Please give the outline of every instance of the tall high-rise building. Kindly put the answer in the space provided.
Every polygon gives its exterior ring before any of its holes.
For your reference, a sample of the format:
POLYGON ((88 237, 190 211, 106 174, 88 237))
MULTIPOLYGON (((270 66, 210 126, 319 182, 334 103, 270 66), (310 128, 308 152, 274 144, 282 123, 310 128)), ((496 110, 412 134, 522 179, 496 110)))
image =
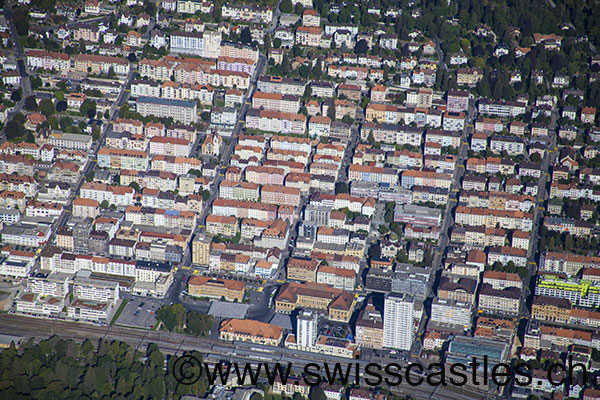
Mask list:
POLYGON ((196 237, 192 244, 192 263, 198 265, 209 265, 210 248, 211 238, 203 235, 196 237))
POLYGON ((414 297, 406 294, 390 293, 385 297, 384 310, 384 334, 383 347, 403 350, 410 350, 414 337, 414 297))
POLYGON ((298 315, 297 320, 297 343, 300 349, 307 349, 313 347, 317 339, 318 333, 318 317, 316 313, 308 311, 304 311, 298 315))

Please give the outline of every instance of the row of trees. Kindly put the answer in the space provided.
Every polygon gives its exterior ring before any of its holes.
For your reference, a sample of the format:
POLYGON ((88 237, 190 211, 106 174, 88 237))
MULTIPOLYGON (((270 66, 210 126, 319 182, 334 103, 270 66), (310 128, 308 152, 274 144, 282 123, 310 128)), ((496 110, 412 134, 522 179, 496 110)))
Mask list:
POLYGON ((567 232, 562 233, 548 230, 546 227, 542 227, 540 231, 539 248, 541 252, 546 250, 555 251, 561 251, 586 253, 593 250, 597 250, 599 245, 598 238, 592 234, 592 238, 576 237, 567 232))
POLYGON ((511 273, 518 273, 521 279, 525 279, 528 275, 528 271, 526 267, 517 267, 511 260, 507 264, 503 264, 498 261, 497 260, 494 264, 485 266, 485 269, 488 270, 511 273))
MULTIPOLYGON (((22 350, 17 351, 13 345, 0 353, 0 398, 17 400, 24 399, 116 399, 153 399, 178 398, 184 395, 191 394, 202 397, 206 393, 208 385, 203 377, 196 383, 189 385, 178 384, 172 373, 174 358, 170 358, 165 370, 165 358, 156 344, 149 344, 145 352, 138 351, 124 342, 100 340, 98 344, 88 340, 81 344, 71 340, 64 340, 54 336, 37 344, 31 340, 24 345, 22 350)), ((194 356, 202 361, 202 354, 194 352, 194 356)))
POLYGON ((156 317, 168 331, 174 331, 196 336, 205 336, 209 334, 214 323, 214 319, 212 315, 203 314, 190 311, 186 311, 182 304, 174 304, 162 306, 156 313, 156 317))

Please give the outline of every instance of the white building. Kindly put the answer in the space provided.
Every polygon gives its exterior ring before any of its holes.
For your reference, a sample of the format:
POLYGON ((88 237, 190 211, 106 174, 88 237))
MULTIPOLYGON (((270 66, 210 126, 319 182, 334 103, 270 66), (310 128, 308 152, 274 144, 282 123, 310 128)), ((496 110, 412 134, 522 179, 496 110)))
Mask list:
POLYGON ((108 317, 112 309, 112 304, 93 301, 91 300, 75 299, 67 308, 67 314, 69 318, 77 320, 98 321, 105 321, 108 317))
POLYGON ((467 330, 471 325, 471 307, 468 303, 458 302, 454 300, 435 298, 431 306, 431 321, 443 324, 455 325, 463 327, 467 330))
POLYGON ((171 33, 169 40, 170 48, 171 52, 176 53, 180 53, 191 54, 206 58, 215 59, 220 56, 221 38, 221 32, 216 32, 206 31, 201 33, 187 32, 177 32, 171 33))
POLYGON ((310 311, 303 311, 297 318, 297 338, 296 338, 298 347, 303 350, 312 348, 317 340, 318 332, 318 315, 310 311))
POLYGON ((139 97, 136 103, 136 110, 143 116, 153 115, 159 117, 172 118, 176 121, 186 124, 195 123, 197 122, 197 103, 190 101, 169 99, 146 97, 139 97))
POLYGON ((414 334, 414 297, 407 295, 390 293, 385 297, 384 310, 384 347, 403 350, 410 350, 413 342, 414 334))
POLYGON ((45 296, 51 296, 64 298, 69 291, 69 284, 68 284, 70 276, 64 273, 57 273, 39 272, 34 274, 27 279, 27 291, 45 296))
POLYGON ((0 265, 0 276, 11 278, 23 278, 27 277, 31 270, 32 263, 22 260, 17 259, 10 256, 8 258, 4 259, 0 265))
POLYGON ((82 271, 75 277, 73 285, 73 295, 77 298, 99 302, 116 304, 119 298, 119 291, 120 289, 118 281, 102 280, 89 277, 88 271, 82 271))

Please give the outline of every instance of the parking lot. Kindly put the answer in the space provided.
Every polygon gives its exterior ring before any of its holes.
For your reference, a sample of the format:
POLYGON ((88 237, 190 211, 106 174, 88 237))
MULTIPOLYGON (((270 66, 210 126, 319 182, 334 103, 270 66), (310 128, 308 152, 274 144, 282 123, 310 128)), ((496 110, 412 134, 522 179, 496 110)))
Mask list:
POLYGON ((132 297, 117 320, 116 324, 120 325, 144 328, 153 328, 157 322, 155 315, 156 310, 161 307, 160 301, 161 300, 143 297, 132 297))
POLYGON ((322 325, 320 330, 320 334, 333 337, 341 338, 345 339, 348 335, 352 335, 352 332, 350 328, 344 324, 328 321, 322 325))

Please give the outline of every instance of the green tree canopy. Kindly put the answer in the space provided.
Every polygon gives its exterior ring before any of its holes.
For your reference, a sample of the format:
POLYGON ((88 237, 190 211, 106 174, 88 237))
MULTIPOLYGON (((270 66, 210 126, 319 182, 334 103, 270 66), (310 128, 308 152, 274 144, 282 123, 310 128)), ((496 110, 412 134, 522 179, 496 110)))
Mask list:
POLYGON ((291 0, 282 0, 280 4, 280 9, 282 13, 291 13, 293 9, 293 6, 291 0))

